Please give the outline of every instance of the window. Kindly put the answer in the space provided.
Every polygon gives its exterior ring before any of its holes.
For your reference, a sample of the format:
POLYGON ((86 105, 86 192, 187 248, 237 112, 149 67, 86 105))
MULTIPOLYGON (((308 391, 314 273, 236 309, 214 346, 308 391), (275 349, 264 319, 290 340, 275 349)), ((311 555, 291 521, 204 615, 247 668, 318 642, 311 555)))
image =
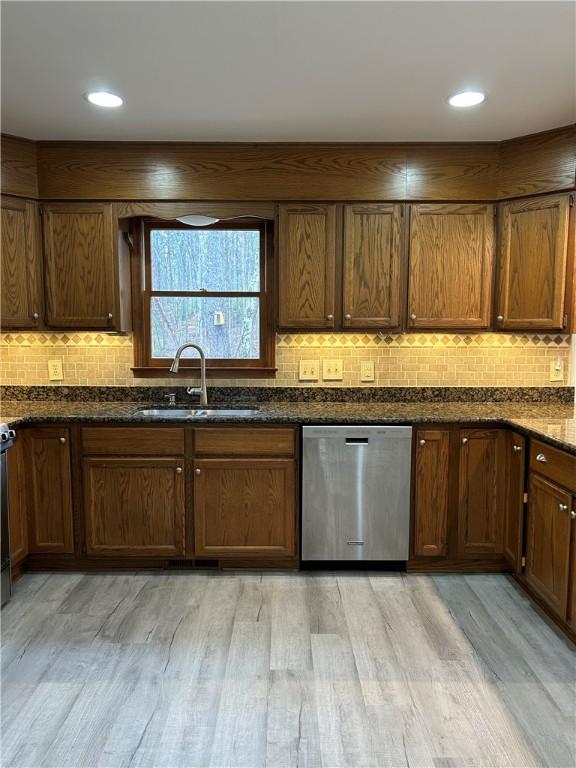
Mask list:
MULTIPOLYGON (((141 302, 141 337, 136 346, 136 369, 151 369, 153 374, 168 368, 178 347, 189 340, 197 343, 205 350, 208 368, 212 376, 261 375, 274 375, 274 348, 270 265, 270 225, 263 222, 243 219, 200 228, 187 226, 177 222, 145 222, 143 229, 143 269, 138 281, 143 287, 141 302)), ((198 357, 194 350, 186 350, 181 359, 181 369, 198 367, 198 357)))

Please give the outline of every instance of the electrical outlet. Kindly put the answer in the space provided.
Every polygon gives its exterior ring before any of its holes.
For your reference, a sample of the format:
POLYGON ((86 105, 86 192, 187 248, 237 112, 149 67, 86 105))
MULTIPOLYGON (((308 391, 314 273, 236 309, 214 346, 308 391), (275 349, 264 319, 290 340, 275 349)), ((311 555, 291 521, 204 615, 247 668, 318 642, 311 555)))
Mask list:
POLYGON ((63 367, 61 359, 57 359, 53 360, 49 360, 47 364, 48 366, 48 376, 50 381, 59 381, 63 380, 63 367))
POLYGON ((562 381, 564 380, 564 367, 562 358, 557 358, 556 360, 550 361, 550 374, 549 379, 551 382, 562 381))
POLYGON ((299 360, 299 381, 317 381, 319 378, 319 360, 299 360))
POLYGON ((342 360, 338 359, 334 360, 323 360, 323 380, 327 381, 334 380, 343 380, 343 367, 342 360))
POLYGON ((374 382, 375 378, 375 370, 374 361, 370 360, 366 361, 361 361, 361 382, 374 382))

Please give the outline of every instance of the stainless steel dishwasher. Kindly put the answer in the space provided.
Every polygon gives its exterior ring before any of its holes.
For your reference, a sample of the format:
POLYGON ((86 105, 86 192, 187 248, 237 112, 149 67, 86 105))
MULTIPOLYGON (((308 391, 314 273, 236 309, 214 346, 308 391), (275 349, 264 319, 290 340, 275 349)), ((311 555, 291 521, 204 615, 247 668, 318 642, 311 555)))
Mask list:
POLYGON ((303 430, 302 483, 302 561, 334 560, 403 561, 409 557, 411 447, 412 427, 405 426, 304 426, 303 430))

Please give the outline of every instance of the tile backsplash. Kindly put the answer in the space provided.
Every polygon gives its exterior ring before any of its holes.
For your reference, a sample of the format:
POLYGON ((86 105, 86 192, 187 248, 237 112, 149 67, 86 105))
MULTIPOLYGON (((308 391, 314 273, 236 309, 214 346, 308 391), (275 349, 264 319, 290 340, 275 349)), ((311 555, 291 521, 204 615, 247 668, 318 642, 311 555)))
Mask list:
MULTIPOLYGON (((551 334, 455 334, 451 333, 405 334, 344 333, 307 334, 277 334, 276 347, 277 378, 265 380, 217 380, 220 386, 346 386, 418 387, 427 386, 564 386, 570 381, 570 336, 551 334), (298 376, 299 360, 318 360, 322 370, 322 360, 341 359, 343 366, 343 381, 300 382, 298 376), (361 383, 360 370, 363 361, 374 361, 375 382, 361 383), (550 382, 550 366, 558 362, 563 366, 563 380, 550 382)), ((143 379, 135 377, 130 369, 133 364, 132 337, 94 333, 17 333, 0 333, 0 380, 4 385, 57 385, 152 386, 173 385, 176 379, 168 376, 164 379, 143 379), (50 382, 48 375, 48 360, 62 360, 63 382, 50 382)), ((178 379, 178 384, 185 384, 186 380, 178 379)))

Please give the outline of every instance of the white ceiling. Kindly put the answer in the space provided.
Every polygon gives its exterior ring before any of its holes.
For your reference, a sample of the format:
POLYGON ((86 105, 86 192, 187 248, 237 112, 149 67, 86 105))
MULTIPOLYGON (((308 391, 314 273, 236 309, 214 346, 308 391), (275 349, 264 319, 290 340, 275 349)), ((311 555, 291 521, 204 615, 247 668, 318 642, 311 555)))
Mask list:
POLYGON ((572 2, 113 2, 45 2, 2 2, 2 131, 37 139, 238 141, 401 141, 498 140, 576 122, 576 5, 572 2), (126 106, 106 112, 85 102, 83 92, 107 88, 123 95, 126 106), (445 103, 448 96, 462 89, 480 89, 488 94, 484 105, 459 112, 445 103))

